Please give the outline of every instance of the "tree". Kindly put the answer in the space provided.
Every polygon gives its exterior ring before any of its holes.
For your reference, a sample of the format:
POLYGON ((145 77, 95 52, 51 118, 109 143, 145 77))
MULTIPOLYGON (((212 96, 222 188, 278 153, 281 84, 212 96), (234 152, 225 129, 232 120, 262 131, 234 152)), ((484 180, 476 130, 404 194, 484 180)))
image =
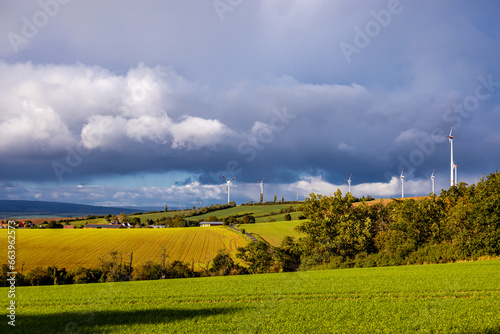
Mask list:
POLYGON ((126 215, 125 211, 124 213, 121 213, 119 217, 120 222, 122 223, 126 223, 130 222, 129 219, 130 218, 126 215))
POLYGON ((291 215, 288 213, 284 215, 284 220, 287 221, 291 221, 291 215))
POLYGON ((171 278, 185 278, 194 276, 192 271, 187 264, 181 261, 176 260, 171 263, 167 271, 168 277, 171 278))
POLYGON ((96 282, 99 280, 100 276, 96 271, 79 266, 70 271, 69 274, 75 284, 91 283, 96 282))
POLYGON ((300 258, 300 252, 299 245, 296 243, 294 237, 286 236, 281 243, 281 247, 275 248, 275 255, 276 261, 280 266, 283 271, 293 271, 297 269, 301 263, 300 258))
POLYGON ((281 202, 282 203, 284 203, 284 195, 282 195, 281 202))
POLYGON ((233 260, 226 249, 221 249, 214 258, 212 262, 213 264, 212 271, 218 275, 228 275, 235 265, 233 260))
POLYGON ((274 203, 278 202, 277 201, 277 196, 275 192, 273 202, 274 203))
POLYGON ((248 246, 244 247, 239 247, 237 250, 236 257, 243 260, 248 264, 248 268, 249 272, 254 274, 259 273, 264 273, 269 272, 273 263, 273 252, 269 245, 261 240, 257 242, 251 242, 248 246))
POLYGON ((53 220, 49 222, 47 227, 50 228, 63 228, 63 225, 62 224, 57 222, 53 220))
POLYGON ((224 225, 230 225, 236 223, 237 221, 236 217, 232 216, 227 216, 229 217, 224 217, 223 220, 224 225))
POLYGON ((134 269, 133 274, 132 276, 133 280, 153 280, 160 279, 162 276, 162 268, 160 264, 156 264, 151 261, 146 261, 139 266, 135 268, 134 269))
POLYGON ((241 223, 244 224, 251 224, 255 223, 255 217, 251 215, 248 214, 244 215, 241 219, 241 223))
POLYGON ((349 192, 344 198, 338 189, 334 196, 329 197, 320 195, 311 194, 300 207, 303 212, 310 221, 302 223, 296 227, 296 230, 308 235, 301 240, 301 245, 303 249, 303 254, 307 259, 308 264, 313 265, 327 263, 336 257, 349 258, 354 258, 357 253, 362 252, 370 253, 375 251, 373 236, 373 223, 369 216, 369 212, 366 205, 362 204, 355 208, 352 205, 354 198, 349 192))
POLYGON ((260 196, 259 203, 262 203, 263 201, 263 193, 261 193, 260 196))
POLYGON ((129 220, 130 224, 135 225, 140 227, 141 225, 141 219, 138 217, 133 217, 129 218, 129 220))
POLYGON ((27 278, 30 283, 31 286, 45 285, 49 285, 53 283, 53 279, 47 272, 47 270, 41 267, 37 266, 34 270, 30 271, 27 275, 27 278))
POLYGON ((160 255, 161 261, 161 278, 164 279, 166 278, 166 259, 169 258, 169 257, 166 252, 166 247, 164 246, 160 246, 162 250, 162 252, 160 255))
POLYGON ((470 226, 473 233, 469 238, 469 254, 478 256, 483 254, 492 255, 496 255, 500 254, 500 171, 489 174, 485 180, 483 177, 474 190, 474 196, 470 202, 472 210, 469 221, 470 226))
POLYGON ((168 206, 166 201, 165 206, 165 212, 169 211, 168 210, 168 206))

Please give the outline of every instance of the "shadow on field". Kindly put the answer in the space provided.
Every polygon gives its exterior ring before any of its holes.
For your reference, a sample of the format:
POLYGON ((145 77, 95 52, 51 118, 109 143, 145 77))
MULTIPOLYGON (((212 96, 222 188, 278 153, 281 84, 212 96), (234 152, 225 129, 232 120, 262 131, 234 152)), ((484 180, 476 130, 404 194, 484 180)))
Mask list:
POLYGON ((17 317, 16 324, 15 333, 100 333, 109 332, 110 328, 107 326, 134 325, 140 324, 150 325, 161 324, 188 319, 193 319, 230 313, 235 313, 243 309, 236 307, 212 307, 207 309, 154 309, 122 311, 107 311, 63 312, 55 314, 45 315, 25 315, 17 317))

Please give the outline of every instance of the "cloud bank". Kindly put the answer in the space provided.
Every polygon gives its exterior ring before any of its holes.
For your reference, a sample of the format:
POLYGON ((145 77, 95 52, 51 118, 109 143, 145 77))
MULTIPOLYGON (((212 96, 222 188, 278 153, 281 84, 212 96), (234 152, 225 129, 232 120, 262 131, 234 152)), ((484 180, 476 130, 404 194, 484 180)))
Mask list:
POLYGON ((465 1, 374 1, 355 4, 337 1, 258 1, 234 3, 229 11, 217 12, 212 3, 188 4, 183 2, 139 3, 130 1, 76 2, 48 0, 30 3, 7 1, 0 16, 0 58, 0 154, 2 158, 1 181, 27 191, 3 190, 3 196, 52 197, 37 190, 49 186, 58 198, 94 204, 112 202, 118 192, 126 204, 146 197, 140 179, 156 177, 164 189, 157 197, 167 197, 175 190, 182 202, 202 194, 185 194, 183 186, 202 190, 217 200, 225 195, 215 191, 223 181, 220 174, 238 178, 241 191, 234 189, 237 201, 254 200, 253 190, 243 191, 264 177, 275 191, 293 199, 298 191, 303 196, 312 191, 333 192, 353 172, 353 190, 360 196, 398 196, 398 176, 404 165, 410 190, 415 194, 427 194, 428 175, 436 168, 437 186, 446 187, 449 170, 449 145, 444 137, 454 124, 456 162, 459 166, 459 179, 473 183, 479 175, 497 170, 500 160, 486 152, 496 152, 500 144, 497 126, 500 120, 499 26, 496 19, 499 3, 487 0, 478 5, 465 1), (100 186, 103 200, 70 191, 61 190, 84 182, 100 186), (113 187, 133 189, 142 195, 135 199, 113 187), (346 44, 357 49, 346 57, 346 44), (13 42, 12 35, 22 38, 13 42))

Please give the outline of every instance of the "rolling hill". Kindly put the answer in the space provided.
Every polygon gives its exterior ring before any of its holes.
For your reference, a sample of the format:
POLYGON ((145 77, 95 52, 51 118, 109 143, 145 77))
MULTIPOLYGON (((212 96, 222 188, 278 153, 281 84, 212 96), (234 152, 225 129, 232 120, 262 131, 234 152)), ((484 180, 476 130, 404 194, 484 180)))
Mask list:
POLYGON ((138 209, 97 206, 86 205, 70 203, 39 201, 11 200, 0 200, 0 217, 24 218, 37 217, 35 216, 56 217, 81 216, 92 215, 120 214, 124 212, 130 214, 140 210, 138 209))
MULTIPOLYGON (((59 229, 21 229, 16 231, 16 247, 22 250, 17 253, 16 262, 23 265, 25 273, 38 267, 55 266, 69 270, 79 266, 88 268, 100 266, 100 258, 109 256, 109 252, 116 251, 126 259, 133 252, 134 264, 138 265, 148 260, 159 262, 161 247, 165 247, 170 261, 180 260, 195 265, 195 269, 199 269, 199 264, 204 264, 211 260, 220 249, 227 249, 233 256, 238 247, 247 245, 249 239, 237 232, 221 227, 202 227, 197 228, 143 229, 122 229, 118 230, 84 229, 67 230, 59 229)), ((0 249, 7 249, 7 230, 0 230, 0 249)))

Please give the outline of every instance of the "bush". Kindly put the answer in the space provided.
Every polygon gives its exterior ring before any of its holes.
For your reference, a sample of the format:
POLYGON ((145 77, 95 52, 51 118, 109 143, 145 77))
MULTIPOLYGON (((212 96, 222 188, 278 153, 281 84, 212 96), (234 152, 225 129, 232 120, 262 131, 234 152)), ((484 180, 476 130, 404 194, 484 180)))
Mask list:
POLYGON ((217 275, 228 275, 234 267, 235 265, 234 261, 229 254, 227 250, 223 249, 224 250, 219 250, 218 254, 215 256, 212 262, 213 264, 212 271, 217 275))
POLYGON ((291 215, 287 213, 286 215, 285 213, 284 220, 287 221, 291 221, 291 215))
POLYGON ((138 267, 134 268, 134 270, 132 274, 132 279, 135 280, 150 280, 159 279, 162 277, 161 270, 162 268, 160 264, 156 264, 151 261, 147 261, 143 263, 138 267))
POLYGON ((47 269, 37 266, 34 270, 30 271, 27 275, 27 279, 29 282, 31 286, 46 285, 50 285, 54 282, 51 276, 48 274, 47 269))
POLYGON ((255 219, 254 216, 250 215, 244 215, 241 220, 241 223, 244 224, 251 224, 255 223, 255 219))
POLYGON ((63 224, 57 222, 53 220, 49 222, 47 227, 50 228, 63 228, 63 224))

